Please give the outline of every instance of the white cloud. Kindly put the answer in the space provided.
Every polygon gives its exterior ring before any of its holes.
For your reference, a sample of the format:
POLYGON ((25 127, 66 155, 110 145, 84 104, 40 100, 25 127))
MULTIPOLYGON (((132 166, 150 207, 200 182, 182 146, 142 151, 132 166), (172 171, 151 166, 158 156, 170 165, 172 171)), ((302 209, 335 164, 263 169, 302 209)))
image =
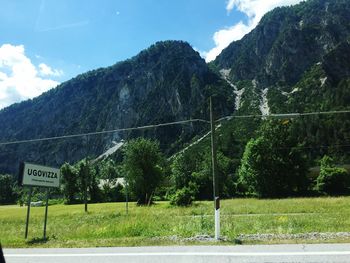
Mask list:
POLYGON ((199 55, 203 58, 207 57, 207 52, 205 51, 199 50, 198 48, 194 47, 192 47, 195 51, 199 53, 199 55))
POLYGON ((59 84, 56 80, 41 77, 44 76, 57 76, 63 72, 59 70, 53 70, 48 66, 44 64, 40 64, 38 69, 25 54, 25 50, 23 45, 16 46, 9 44, 5 44, 0 47, 0 109, 19 101, 35 97, 59 84))
POLYGON ((43 63, 39 64, 40 75, 45 76, 52 76, 59 77, 63 75, 63 71, 61 70, 53 69, 49 66, 43 63))
POLYGON ((241 21, 234 25, 230 27, 222 29, 214 33, 213 37, 215 44, 214 48, 207 52, 206 61, 208 62, 214 60, 216 56, 220 54, 222 50, 228 46, 231 42, 239 40, 245 35, 255 28, 263 16, 268 12, 276 7, 281 6, 287 6, 291 5, 296 4, 303 0, 228 0, 226 5, 226 9, 229 15, 234 9, 243 13, 247 16, 248 20, 245 24, 243 21, 241 21))

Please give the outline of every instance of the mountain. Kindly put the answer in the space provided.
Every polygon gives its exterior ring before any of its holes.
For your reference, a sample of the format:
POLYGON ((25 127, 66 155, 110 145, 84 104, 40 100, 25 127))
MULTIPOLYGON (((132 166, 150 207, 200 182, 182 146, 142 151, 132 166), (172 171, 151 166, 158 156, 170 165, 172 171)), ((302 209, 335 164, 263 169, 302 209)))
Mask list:
POLYGON ((231 80, 235 81, 253 79, 262 87, 273 85, 277 82, 282 82, 287 85, 293 85, 298 81, 305 71, 309 69, 312 65, 320 61, 322 57, 331 51, 340 43, 349 39, 350 33, 350 17, 349 13, 350 7, 350 2, 346 0, 310 0, 291 7, 283 7, 275 9, 264 16, 257 27, 250 33, 245 36, 242 40, 231 43, 216 59, 213 63, 220 69, 230 70, 229 76, 231 80))
MULTIPOLYGON (((240 97, 251 97, 255 106, 248 109, 258 112, 268 113, 270 109, 275 112, 283 112, 285 108, 277 108, 267 103, 266 97, 293 92, 293 86, 297 84, 308 70, 323 60, 325 56, 332 53, 340 44, 345 43, 350 39, 350 2, 346 0, 310 0, 294 6, 277 8, 265 15, 257 27, 250 33, 245 36, 242 40, 231 43, 216 59, 212 64, 230 81, 231 85, 236 87, 236 93, 240 97)), ((235 107, 240 108, 241 104, 235 107)))
MULTIPOLYGON (((232 87, 236 95, 235 107, 238 114, 255 114, 309 112, 349 110, 350 106, 350 0, 309 0, 294 6, 277 8, 265 15, 260 22, 258 26, 242 39, 232 43, 211 63, 211 67, 215 69, 232 87)), ((316 159, 327 153, 338 157, 339 161, 349 159, 350 147, 350 114, 336 114, 332 115, 319 115, 304 117, 292 120, 295 134, 299 137, 299 143, 307 149, 311 159, 316 159)), ((241 137, 247 134, 254 137, 254 131, 259 125, 259 121, 252 124, 243 126, 243 132, 232 132, 241 137)), ((231 129, 242 129, 242 125, 235 124, 231 129)), ((249 138, 245 136, 242 148, 249 138)))
MULTIPOLYGON (((11 141, 67 135, 133 127, 196 118, 207 118, 208 114, 205 107, 212 89, 221 90, 222 96, 218 111, 225 115, 232 111, 230 90, 229 86, 214 73, 209 68, 203 59, 192 48, 189 44, 181 41, 167 41, 157 43, 128 60, 107 68, 103 68, 86 73, 66 82, 34 99, 13 105, 0 111, 0 141, 11 141)), ((138 132, 123 132, 100 136, 88 136, 80 138, 32 143, 0 147, 0 173, 16 171, 19 161, 35 162, 58 166, 66 161, 73 162, 81 159, 88 155, 97 156, 114 144, 111 142, 142 135, 158 138, 164 150, 169 150, 171 143, 175 145, 188 140, 202 129, 202 125, 195 124, 180 126, 173 126, 138 132)))
MULTIPOLYGON (((0 111, 0 142, 49 137, 133 127, 196 118, 208 118, 208 99, 212 94, 215 98, 215 113, 217 117, 234 114, 238 115, 329 111, 350 109, 350 0, 309 0, 294 6, 277 8, 265 15, 256 28, 240 40, 232 43, 212 62, 207 64, 188 43, 180 41, 159 42, 132 58, 109 67, 85 73, 32 100, 13 105, 0 111)), ((4 146, 0 147, 0 173, 16 171, 19 160, 58 166, 66 161, 73 162, 88 156, 98 156, 122 139, 129 139, 140 135, 159 139, 163 151, 169 155, 179 150, 196 136, 202 134, 210 128, 205 124, 194 123, 190 125, 164 127, 134 132, 121 132, 104 135, 4 146)), ((307 116, 286 121, 292 125, 293 136, 298 138, 298 143, 306 149, 312 162, 325 154, 331 154, 343 161, 350 161, 350 115, 345 114, 307 116)), ((247 141, 254 136, 263 120, 256 118, 227 121, 218 128, 219 150, 227 157, 234 161, 237 168, 247 141)), ((208 143, 207 139, 199 143, 208 143)))

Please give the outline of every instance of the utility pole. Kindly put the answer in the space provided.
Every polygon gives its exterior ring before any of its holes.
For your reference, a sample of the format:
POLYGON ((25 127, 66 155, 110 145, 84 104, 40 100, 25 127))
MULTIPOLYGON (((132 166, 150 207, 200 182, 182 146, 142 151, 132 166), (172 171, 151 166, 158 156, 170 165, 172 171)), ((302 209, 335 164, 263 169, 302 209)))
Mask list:
POLYGON ((89 155, 89 148, 88 150, 89 144, 89 136, 87 136, 86 139, 86 153, 84 169, 83 173, 84 189, 84 210, 87 214, 88 210, 88 203, 87 199, 88 191, 88 185, 91 179, 90 176, 91 176, 90 171, 88 153, 89 155))
POLYGON ((211 133, 211 140, 212 160, 212 164, 213 186, 213 196, 214 200, 215 218, 215 239, 218 240, 220 239, 220 204, 218 183, 218 179, 216 175, 217 167, 216 145, 215 130, 215 124, 212 103, 212 97, 210 97, 210 111, 211 133))
POLYGON ((85 160, 84 171, 83 170, 84 181, 84 210, 87 214, 88 210, 87 198, 88 184, 88 178, 90 177, 89 162, 87 157, 85 160))

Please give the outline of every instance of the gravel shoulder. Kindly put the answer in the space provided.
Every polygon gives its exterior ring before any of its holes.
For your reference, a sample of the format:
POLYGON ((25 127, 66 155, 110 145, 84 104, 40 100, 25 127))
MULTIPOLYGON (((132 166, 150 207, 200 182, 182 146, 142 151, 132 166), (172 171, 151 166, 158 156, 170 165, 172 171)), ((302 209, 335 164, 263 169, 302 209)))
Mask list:
POLYGON ((311 233, 287 234, 242 234, 233 239, 224 236, 217 240, 212 236, 208 235, 199 235, 192 237, 184 238, 176 236, 162 237, 155 237, 152 239, 159 241, 167 241, 183 243, 211 243, 215 244, 228 243, 240 244, 247 243, 253 243, 257 242, 262 243, 267 242, 265 243, 281 241, 293 242, 297 243, 299 241, 315 243, 316 242, 324 242, 340 240, 341 241, 346 241, 350 242, 350 232, 338 232, 334 233, 328 232, 323 233, 313 232, 311 233))

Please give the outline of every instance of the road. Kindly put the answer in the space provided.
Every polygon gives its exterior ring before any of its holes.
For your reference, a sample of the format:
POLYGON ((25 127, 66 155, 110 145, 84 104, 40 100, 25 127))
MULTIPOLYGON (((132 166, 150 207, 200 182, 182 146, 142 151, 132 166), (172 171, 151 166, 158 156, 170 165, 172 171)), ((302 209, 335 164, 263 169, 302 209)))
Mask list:
POLYGON ((289 262, 301 262, 316 263, 328 262, 341 263, 350 262, 350 244, 329 244, 325 245, 272 245, 250 246, 197 246, 175 247, 145 247, 123 248, 75 248, 67 249, 63 248, 37 249, 4 249, 5 258, 7 263, 35 263, 47 263, 94 262, 105 263, 109 262, 146 263, 156 263, 167 262, 171 263, 188 262, 204 263, 211 262, 218 262, 222 263, 231 262, 289 262))

